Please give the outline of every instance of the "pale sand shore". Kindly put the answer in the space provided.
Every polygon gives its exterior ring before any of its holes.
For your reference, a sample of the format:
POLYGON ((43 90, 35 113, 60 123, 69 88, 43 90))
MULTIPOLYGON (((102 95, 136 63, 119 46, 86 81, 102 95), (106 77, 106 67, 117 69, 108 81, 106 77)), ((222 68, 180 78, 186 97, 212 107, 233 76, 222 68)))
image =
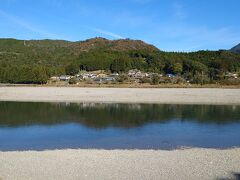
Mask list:
POLYGON ((189 89, 185 88, 177 89, 179 88, 148 89, 126 88, 85 88, 63 87, 0 87, 0 101, 22 101, 45 102, 98 102, 121 103, 154 103, 177 104, 233 104, 240 105, 240 89, 200 89, 189 89))
POLYGON ((55 179, 59 180, 64 179, 97 179, 101 180, 124 179, 134 179, 138 180, 143 179, 157 179, 185 180, 192 179, 196 180, 215 179, 234 179, 234 174, 240 173, 240 149, 221 150, 207 149, 187 149, 185 150, 164 151, 142 150, 67 150, 63 150, 36 152, 0 152, 0 179, 15 179, 19 180, 42 179, 55 179))

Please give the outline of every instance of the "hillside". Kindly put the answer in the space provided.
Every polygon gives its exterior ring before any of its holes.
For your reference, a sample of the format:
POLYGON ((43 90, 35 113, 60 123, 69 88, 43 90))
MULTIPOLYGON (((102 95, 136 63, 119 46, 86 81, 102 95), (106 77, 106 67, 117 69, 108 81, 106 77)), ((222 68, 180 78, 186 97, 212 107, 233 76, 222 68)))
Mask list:
POLYGON ((46 65, 46 64, 50 64, 58 66, 65 66, 75 59, 81 55, 85 55, 90 52, 92 53, 100 51, 116 53, 122 53, 128 51, 140 51, 144 50, 150 52, 159 51, 156 47, 147 44, 142 41, 136 40, 127 40, 129 39, 121 40, 109 40, 102 38, 95 38, 84 41, 73 42, 61 40, 28 40, 4 39, 0 39, 0 61, 9 62, 19 64, 25 63, 30 64, 34 64, 34 63, 46 65))
POLYGON ((80 53, 84 52, 88 52, 92 50, 104 49, 105 50, 124 51, 135 50, 139 50, 158 51, 158 49, 152 45, 150 45, 140 40, 120 39, 122 40, 110 40, 103 38, 93 38, 85 41, 81 41, 73 42, 61 40, 27 40, 5 39, 0 39, 0 51, 3 52, 8 52, 10 53, 15 51, 24 53, 26 51, 42 50, 45 51, 52 51, 63 48, 72 52, 80 54, 80 53))
POLYGON ((96 70, 105 70, 113 72, 124 72, 130 69, 138 69, 145 71, 167 74, 169 73, 178 74, 188 78, 198 76, 204 74, 208 79, 215 80, 221 79, 226 72, 236 72, 240 71, 240 55, 229 51, 201 51, 188 53, 164 52, 155 47, 140 40, 120 39, 122 40, 110 40, 102 38, 93 38, 85 41, 81 41, 73 42, 61 40, 27 40, 5 39, 0 39, 0 82, 5 83, 44 83, 50 76, 64 74, 72 74, 76 73, 80 70, 85 70, 89 71, 96 70))
POLYGON ((232 52, 240 54, 240 44, 237 45, 230 50, 232 52))
POLYGON ((155 51, 159 51, 157 48, 152 45, 146 44, 145 42, 138 40, 123 39, 119 40, 110 40, 103 38, 92 38, 94 39, 89 39, 85 41, 81 41, 72 43, 69 47, 72 50, 76 53, 80 54, 82 52, 88 52, 92 50, 96 50, 100 49, 117 51, 121 51, 140 50, 155 51))

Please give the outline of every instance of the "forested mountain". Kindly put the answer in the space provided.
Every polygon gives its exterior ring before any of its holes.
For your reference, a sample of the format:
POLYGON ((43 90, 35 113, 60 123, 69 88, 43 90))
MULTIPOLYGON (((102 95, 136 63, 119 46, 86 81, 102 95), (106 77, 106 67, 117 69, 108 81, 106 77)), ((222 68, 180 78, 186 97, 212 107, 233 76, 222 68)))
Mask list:
POLYGON ((0 82, 5 83, 45 83, 50 76, 76 72, 80 69, 89 71, 102 69, 114 72, 123 72, 135 68, 144 71, 179 74, 185 77, 191 77, 200 74, 205 76, 212 80, 219 80, 228 72, 240 72, 240 55, 229 51, 219 50, 221 51, 201 51, 188 53, 176 52, 164 52, 153 46, 139 40, 132 40, 128 39, 120 40, 109 40, 102 38, 94 38, 84 41, 73 42, 61 40, 28 40, 30 41, 11 39, 0 39, 0 82))
POLYGON ((230 50, 232 52, 240 54, 240 44, 237 45, 230 50))

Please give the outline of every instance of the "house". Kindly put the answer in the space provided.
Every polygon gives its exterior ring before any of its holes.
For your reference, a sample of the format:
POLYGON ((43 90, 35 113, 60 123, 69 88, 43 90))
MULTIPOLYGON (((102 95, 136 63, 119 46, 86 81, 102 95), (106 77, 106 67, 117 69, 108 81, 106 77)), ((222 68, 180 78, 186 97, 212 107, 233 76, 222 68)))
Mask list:
POLYGON ((96 79, 97 77, 97 75, 93 73, 83 73, 83 75, 82 73, 80 77, 83 79, 96 79))
POLYGON ((93 80, 95 81, 93 82, 100 84, 104 83, 103 82, 102 78, 97 78, 93 80))
POLYGON ((93 80, 97 83, 100 84, 110 82, 116 81, 116 78, 111 76, 105 76, 107 77, 99 78, 99 77, 93 80))
POLYGON ((118 73, 114 73, 112 74, 111 75, 111 76, 115 76, 116 77, 120 75, 118 73))
POLYGON ((149 73, 145 73, 140 71, 140 70, 135 69, 133 70, 129 70, 128 75, 128 76, 133 78, 140 79, 146 77, 150 76, 149 75, 149 73))
POLYGON ((106 74, 100 73, 102 74, 99 74, 96 76, 102 78, 108 76, 106 74))
POLYGON ((134 70, 129 70, 128 75, 130 77, 134 77, 138 74, 142 74, 140 73, 142 72, 136 69, 132 69, 134 70))
POLYGON ((97 75, 93 73, 90 73, 88 77, 91 79, 96 79, 97 77, 97 75))
POLYGON ((237 79, 238 78, 238 74, 234 73, 229 73, 224 76, 228 78, 233 78, 237 79))
POLYGON ((115 81, 116 79, 117 78, 110 76, 108 76, 104 78, 101 78, 106 81, 115 81))
POLYGON ((109 77, 114 78, 116 80, 117 77, 118 79, 119 75, 118 73, 114 73, 116 74, 112 74, 106 77, 109 77))
POLYGON ((60 77, 54 76, 49 79, 52 81, 59 81, 60 79, 60 77))
POLYGON ((176 77, 176 75, 172 74, 166 74, 167 77, 172 78, 176 77))
POLYGON ((69 81, 71 78, 71 76, 67 75, 62 75, 59 77, 60 81, 69 81))

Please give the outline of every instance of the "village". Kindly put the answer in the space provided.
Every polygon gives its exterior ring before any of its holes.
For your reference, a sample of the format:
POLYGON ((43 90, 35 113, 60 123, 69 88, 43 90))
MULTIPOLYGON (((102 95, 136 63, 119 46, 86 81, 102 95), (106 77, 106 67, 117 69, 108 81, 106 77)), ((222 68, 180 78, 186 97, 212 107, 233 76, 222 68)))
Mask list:
MULTIPOLYGON (((108 84, 120 82, 121 83, 125 82, 134 83, 140 83, 144 81, 151 83, 150 82, 152 77, 154 76, 163 77, 163 75, 162 74, 152 73, 146 73, 136 69, 132 69, 134 70, 130 70, 126 73, 120 73, 122 74, 116 73, 110 73, 103 70, 89 72, 85 71, 81 71, 77 74, 73 76, 67 75, 55 76, 50 78, 49 83, 69 84, 78 84, 82 83, 93 84, 108 84)), ((170 74, 169 73, 168 77, 174 77, 174 75, 170 74)))
MULTIPOLYGON (((68 75, 54 76, 49 79, 48 84, 62 85, 66 85, 95 84, 116 84, 121 83, 132 84, 136 83, 137 84, 150 84, 154 85, 161 84, 191 84, 192 80, 186 78, 180 75, 172 74, 163 74, 148 72, 143 72, 137 69, 132 69, 125 73, 112 73, 102 70, 88 72, 86 71, 79 71, 79 73, 73 76, 68 75)), ((239 74, 237 73, 228 73, 224 75, 225 80, 226 79, 239 80, 239 74)), ((199 81, 202 82, 204 77, 200 76, 199 81)))

